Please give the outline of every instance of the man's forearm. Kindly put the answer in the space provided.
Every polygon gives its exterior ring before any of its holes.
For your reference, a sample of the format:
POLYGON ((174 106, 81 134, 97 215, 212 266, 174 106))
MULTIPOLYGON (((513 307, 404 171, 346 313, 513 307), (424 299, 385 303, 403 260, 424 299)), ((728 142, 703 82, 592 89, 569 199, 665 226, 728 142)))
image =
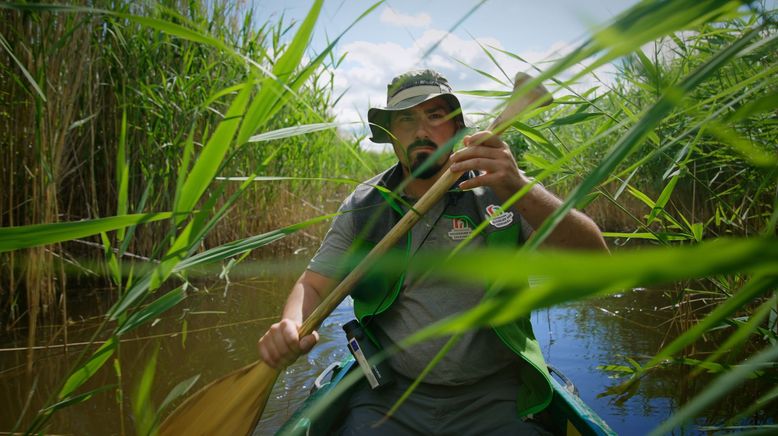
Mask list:
MULTIPOLYGON (((598 227, 593 220, 578 210, 571 209, 544 242, 545 246, 574 249, 601 250, 607 250, 607 246, 598 227)), ((515 207, 528 223, 535 229, 539 228, 546 219, 560 207, 562 203, 560 199, 540 185, 535 185, 529 192, 516 203, 515 207)))
POLYGON ((293 287, 288 297, 282 313, 282 318, 290 319, 301 324, 305 319, 318 305, 322 301, 318 293, 310 286, 298 281, 293 287))
POLYGON ((314 272, 310 270, 306 270, 300 277, 293 286, 288 297, 282 313, 282 318, 289 319, 301 324, 316 308, 336 284, 334 280, 314 272))

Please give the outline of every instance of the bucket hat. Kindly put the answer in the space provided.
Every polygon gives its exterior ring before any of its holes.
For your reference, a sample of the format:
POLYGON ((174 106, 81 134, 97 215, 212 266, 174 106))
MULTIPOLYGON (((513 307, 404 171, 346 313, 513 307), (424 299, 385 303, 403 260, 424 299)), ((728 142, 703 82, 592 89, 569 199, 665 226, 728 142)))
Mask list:
POLYGON ((389 126, 390 113, 407 109, 436 97, 443 97, 448 103, 460 126, 466 126, 459 101, 454 94, 446 78, 434 70, 426 69, 409 71, 394 78, 387 86, 387 102, 385 107, 377 107, 368 109, 368 120, 372 136, 370 140, 376 143, 391 143, 391 136, 388 132, 389 126))

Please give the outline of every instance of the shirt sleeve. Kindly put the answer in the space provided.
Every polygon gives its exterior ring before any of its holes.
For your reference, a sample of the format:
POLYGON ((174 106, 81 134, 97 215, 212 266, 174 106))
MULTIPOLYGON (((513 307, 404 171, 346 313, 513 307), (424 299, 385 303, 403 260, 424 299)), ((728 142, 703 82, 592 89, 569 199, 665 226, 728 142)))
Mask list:
POLYGON ((353 216, 350 212, 353 208, 352 196, 348 196, 344 201, 339 208, 340 215, 336 216, 321 245, 318 250, 309 263, 307 269, 333 279, 341 278, 344 274, 343 262, 344 256, 352 244, 355 239, 356 234, 353 216))

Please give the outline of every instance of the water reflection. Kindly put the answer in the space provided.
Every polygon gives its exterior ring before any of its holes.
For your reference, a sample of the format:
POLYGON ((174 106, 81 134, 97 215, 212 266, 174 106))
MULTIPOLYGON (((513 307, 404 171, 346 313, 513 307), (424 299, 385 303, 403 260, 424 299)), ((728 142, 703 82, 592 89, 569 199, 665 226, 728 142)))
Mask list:
MULTIPOLYGON (((163 317, 123 337, 119 352, 123 398, 118 402, 116 389, 98 394, 91 400, 55 413, 48 431, 55 433, 84 434, 119 434, 123 420, 126 433, 133 433, 132 397, 143 369, 155 349, 159 352, 152 402, 155 409, 176 384, 200 373, 196 389, 229 372, 257 359, 256 340, 279 315, 295 276, 266 274, 249 280, 233 281, 225 296, 223 281, 203 285, 180 306, 172 310, 163 317)), ((678 326, 672 322, 674 311, 658 309, 674 304, 661 291, 636 289, 614 297, 573 303, 537 311, 531 316, 546 359, 575 382, 582 396, 619 434, 643 434, 669 416, 670 412, 707 382, 707 378, 689 381, 687 368, 676 366, 653 372, 638 385, 635 394, 629 397, 599 396, 616 382, 597 366, 624 363, 626 356, 643 362, 676 335, 678 326)), ((61 346, 60 325, 41 328, 36 344, 49 346, 36 351, 33 373, 26 373, 25 331, 11 331, 0 338, 0 432, 11 431, 21 415, 22 431, 29 423, 33 412, 52 400, 69 370, 88 347, 81 345, 61 346)), ((269 434, 279 427, 307 396, 314 378, 332 362, 342 359, 348 352, 341 326, 352 318, 351 302, 346 300, 320 328, 321 341, 312 352, 288 368, 275 385, 257 434, 269 434)), ((101 321, 96 315, 108 307, 111 297, 108 290, 98 292, 92 289, 93 296, 69 302, 74 323, 69 328, 70 343, 88 341, 101 321)), ((79 392, 117 383, 117 372, 110 362, 79 392)), ((742 392, 748 402, 734 398, 728 402, 749 404, 755 395, 745 383, 742 392)), ((712 413, 730 414, 725 407, 712 413)))
MULTIPOLYGON (((665 320, 652 310, 641 310, 634 305, 641 304, 649 307, 665 299, 661 292, 630 292, 617 297, 581 302, 539 310, 533 313, 532 319, 536 335, 548 361, 574 381, 583 399, 589 404, 620 434, 642 434, 672 413, 673 401, 666 398, 647 398, 639 393, 617 405, 611 397, 598 397, 614 380, 596 367, 621 362, 620 356, 645 356, 658 350, 658 346, 667 332, 659 328, 665 320)), ((347 303, 340 306, 320 329, 321 341, 308 357, 289 367, 286 373, 277 383, 273 392, 274 402, 269 404, 255 435, 271 433, 279 427, 307 396, 312 380, 330 363, 340 359, 348 353, 340 326, 352 318, 351 306, 347 303)))

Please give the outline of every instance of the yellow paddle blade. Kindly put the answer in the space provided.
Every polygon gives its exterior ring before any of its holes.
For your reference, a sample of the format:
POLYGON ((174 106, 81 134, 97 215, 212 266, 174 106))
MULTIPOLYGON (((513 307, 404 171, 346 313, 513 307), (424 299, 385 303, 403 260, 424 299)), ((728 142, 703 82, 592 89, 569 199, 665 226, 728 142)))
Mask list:
POLYGON ((163 436, 196 435, 247 435, 251 433, 263 411, 279 372, 260 361, 259 361, 231 373, 207 385, 191 396, 168 416, 159 429, 159 434, 163 436))

